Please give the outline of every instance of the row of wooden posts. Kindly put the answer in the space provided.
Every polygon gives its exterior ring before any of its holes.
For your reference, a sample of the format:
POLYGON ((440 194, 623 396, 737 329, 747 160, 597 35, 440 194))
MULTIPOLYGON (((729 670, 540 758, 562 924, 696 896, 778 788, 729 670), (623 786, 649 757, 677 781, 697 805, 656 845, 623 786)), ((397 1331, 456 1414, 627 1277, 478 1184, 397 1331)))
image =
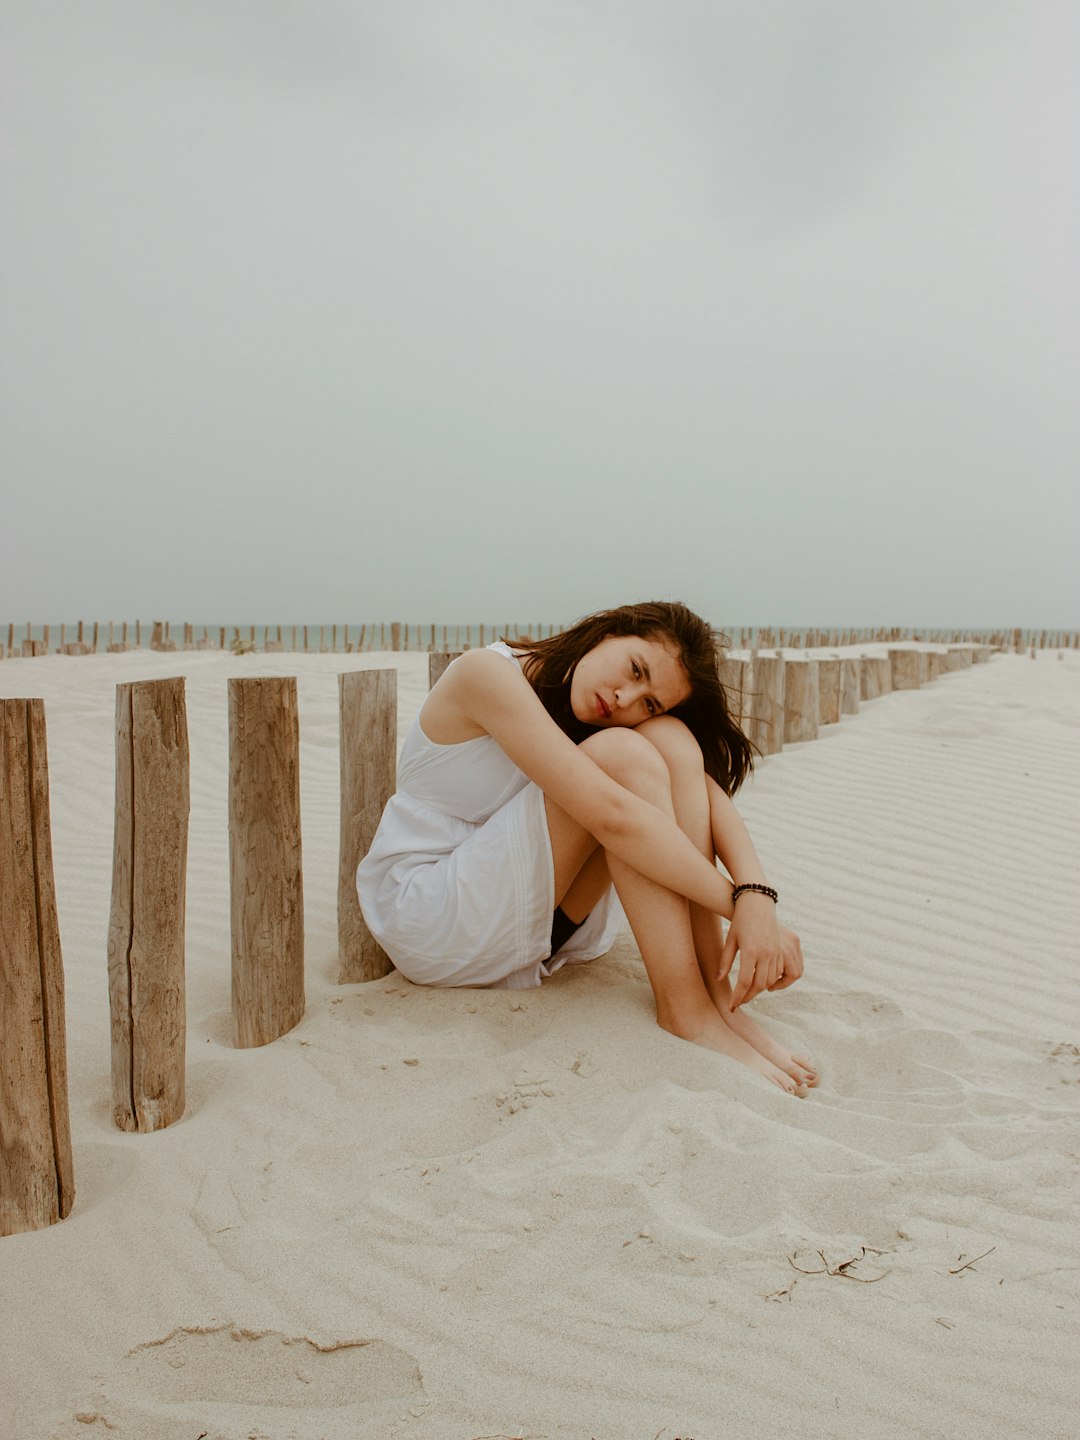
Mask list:
MULTIPOLYGON (((528 634, 537 638, 555 633, 554 625, 510 626, 411 626, 403 622, 353 626, 240 626, 198 627, 184 622, 179 641, 171 632, 170 622, 153 621, 148 646, 154 651, 225 650, 246 654, 258 650, 257 632, 263 630, 263 652, 357 653, 371 650, 399 652, 410 649, 413 630, 420 638, 416 648, 438 652, 441 632, 442 653, 447 651, 451 637, 464 646, 462 636, 478 631, 480 647, 503 634, 528 634)), ((74 639, 69 639, 65 623, 59 626, 58 654, 81 655, 97 653, 101 640, 107 653, 121 653, 143 647, 144 627, 139 620, 122 625, 76 622, 74 639)), ((54 628, 44 624, 37 639, 29 622, 20 641, 14 623, 8 623, 7 654, 12 657, 27 658, 49 654, 54 628)), ((4 646, 0 643, 0 659, 4 659, 4 646)))
MULTIPOLYGON (((189 760, 184 679, 170 678, 117 686, 115 836, 111 910, 107 941, 113 1120, 124 1131, 151 1132, 178 1120, 185 1107, 185 907, 189 790, 189 760)), ((54 892, 44 701, 13 699, 0 704, 0 1235, 40 1228, 68 1215, 74 1196, 66 1066, 63 972, 54 892)), ((304 1013, 304 940, 297 689, 295 677, 232 678, 229 682, 229 807, 233 1044, 239 1048, 266 1045, 294 1027, 304 1013)), ((724 679, 735 715, 762 754, 773 754, 890 690, 914 689, 940 675, 990 658, 989 647, 962 646, 938 653, 896 648, 885 657, 786 660, 766 655, 725 661, 724 679)), ((338 904, 339 982, 354 983, 379 978, 393 967, 364 924, 355 890, 355 872, 396 783, 397 671, 377 668, 339 675, 341 789, 338 904)), ((432 652, 428 680, 433 685, 454 655, 432 652)))
MULTIPOLYGON (((475 630, 480 648, 490 639, 526 634, 538 638, 556 631, 554 625, 459 626, 415 625, 399 622, 354 626, 240 626, 200 627, 184 622, 179 640, 171 631, 170 621, 154 621, 149 630, 148 648, 157 651, 229 649, 242 654, 258 650, 257 633, 262 630, 264 652, 351 653, 373 650, 398 652, 416 648, 445 653, 453 643, 466 649, 475 630)), ((906 639, 941 644, 978 644, 1019 653, 1030 649, 1080 649, 1080 631, 1050 630, 934 631, 893 628, 787 629, 769 627, 749 630, 744 627, 732 634, 732 645, 741 650, 782 648, 815 649, 874 643, 896 644, 906 639)), ((98 653, 100 640, 108 653, 122 652, 143 647, 144 627, 138 620, 121 625, 77 622, 72 640, 64 623, 59 626, 57 653, 76 655, 98 653)), ((49 654, 53 633, 47 624, 36 639, 28 622, 21 640, 14 623, 8 623, 6 655, 25 658, 49 654)), ((0 660, 5 656, 5 646, 0 642, 0 660)))

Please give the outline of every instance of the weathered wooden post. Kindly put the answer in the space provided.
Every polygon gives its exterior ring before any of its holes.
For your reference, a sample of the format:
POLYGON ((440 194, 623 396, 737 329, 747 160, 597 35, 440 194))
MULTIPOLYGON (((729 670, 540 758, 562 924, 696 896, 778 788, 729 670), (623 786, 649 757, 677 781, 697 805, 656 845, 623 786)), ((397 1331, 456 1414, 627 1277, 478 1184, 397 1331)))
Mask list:
POLYGON ((888 656, 890 665, 891 687, 893 691, 920 689, 920 654, 916 651, 905 649, 889 649, 888 656))
POLYGON ((752 662, 752 681, 753 689, 751 697, 749 738, 763 756, 780 752, 784 742, 784 679, 785 661, 781 656, 767 657, 758 655, 752 662))
POLYGON ((397 669, 361 670, 339 675, 341 792, 338 901, 339 983, 356 983, 376 979, 389 973, 393 965, 372 935, 361 913, 356 888, 356 867, 369 849, 385 805, 396 786, 397 726, 397 669))
POLYGON ((40 700, 0 699, 0 1236, 42 1228, 69 1215, 75 1195, 69 1122, 63 970, 54 891, 44 702, 40 700))
POLYGON ((818 661, 819 697, 819 724, 838 724, 842 711, 842 680, 840 659, 825 658, 818 661))
POLYGON ((892 687, 890 663, 888 657, 864 656, 860 658, 860 696, 863 701, 871 700, 891 692, 892 687))
POLYGON ((784 744, 813 740, 817 737, 819 726, 820 694, 818 660, 800 660, 787 662, 785 669, 784 694, 784 744))
POLYGON ((401 638, 402 627, 401 622, 391 622, 391 649, 396 652, 402 649, 401 638))
POLYGON ((304 1011, 303 907, 297 691, 295 676, 229 680, 230 774, 229 811, 232 945, 232 995, 233 1041, 237 1049, 265 1045, 297 1025, 304 1011))
POLYGON ((183 677, 117 685, 116 703, 116 799, 112 899, 108 937, 108 968, 111 1023, 113 1120, 119 1129, 146 1133, 164 1128, 182 1116, 185 1105, 185 908, 189 794, 189 760, 184 681, 183 677))
POLYGON ((844 657, 841 662, 841 712, 846 715, 859 713, 860 700, 860 665, 858 657, 844 657))
POLYGON ((751 691, 751 662, 745 660, 726 657, 720 664, 720 679, 725 691, 730 715, 737 725, 746 733, 748 729, 750 719, 751 691))
POLYGON ((453 660, 457 658, 461 652, 448 652, 430 651, 429 656, 429 690, 437 682, 453 660))
POLYGON ((965 645, 952 645, 941 657, 941 670, 945 673, 950 673, 965 668, 969 668, 972 664, 972 649, 965 645))

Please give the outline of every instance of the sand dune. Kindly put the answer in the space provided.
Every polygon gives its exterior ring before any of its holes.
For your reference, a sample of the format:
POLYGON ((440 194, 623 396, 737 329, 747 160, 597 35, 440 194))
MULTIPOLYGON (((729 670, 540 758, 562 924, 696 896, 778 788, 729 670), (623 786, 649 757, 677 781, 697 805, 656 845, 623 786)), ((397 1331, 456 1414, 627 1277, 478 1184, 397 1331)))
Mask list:
POLYGON ((1076 1227, 1080 1064, 1077 986, 1080 825, 1080 655, 1001 656, 917 691, 891 695, 764 763, 739 802, 809 959, 804 982, 753 1007, 781 1039, 802 1041, 823 1067, 822 1087, 800 1103, 739 1067, 661 1033, 633 940, 531 992, 425 991, 398 978, 336 986, 337 673, 348 666, 398 665, 402 735, 426 692, 426 655, 228 655, 194 652, 10 660, 0 664, 0 694, 45 696, 58 905, 67 979, 68 1043, 77 1199, 70 1219, 45 1231, 0 1239, 0 1434, 13 1440, 187 1440, 532 1437, 566 1440, 717 1440, 721 1437, 1064 1437, 1076 1434, 1080 1236, 1076 1227), (188 918, 188 1109, 181 1122, 152 1136, 123 1135, 111 1125, 106 947, 112 856, 114 686, 118 681, 186 674, 192 769, 188 918), (294 1032, 260 1051, 230 1048, 226 677, 251 673, 299 676, 308 1012, 294 1032))

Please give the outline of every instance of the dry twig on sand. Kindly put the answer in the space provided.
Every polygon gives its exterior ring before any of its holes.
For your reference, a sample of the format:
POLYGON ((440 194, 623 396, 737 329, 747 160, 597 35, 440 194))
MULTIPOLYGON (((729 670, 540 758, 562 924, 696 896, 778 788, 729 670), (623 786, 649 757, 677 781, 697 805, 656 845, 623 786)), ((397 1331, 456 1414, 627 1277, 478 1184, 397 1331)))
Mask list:
MULTIPOLYGON (((982 1260, 996 1249, 996 1245, 990 1247, 987 1251, 949 1270, 950 1275, 956 1275, 970 1268, 974 1267, 977 1262, 982 1260)), ((957 1258, 961 1261, 964 1259, 962 1252, 957 1258)))
POLYGON ((888 1269, 883 1270, 880 1274, 868 1277, 854 1273, 852 1268, 860 1263, 869 1255, 879 1255, 886 1253, 873 1247, 861 1246, 859 1252, 831 1267, 822 1249, 816 1251, 822 1263, 820 1268, 808 1269, 797 1264, 795 1257, 800 1253, 797 1251, 787 1257, 792 1268, 805 1275, 825 1274, 831 1277, 847 1278, 866 1284, 876 1283, 892 1272, 888 1269))

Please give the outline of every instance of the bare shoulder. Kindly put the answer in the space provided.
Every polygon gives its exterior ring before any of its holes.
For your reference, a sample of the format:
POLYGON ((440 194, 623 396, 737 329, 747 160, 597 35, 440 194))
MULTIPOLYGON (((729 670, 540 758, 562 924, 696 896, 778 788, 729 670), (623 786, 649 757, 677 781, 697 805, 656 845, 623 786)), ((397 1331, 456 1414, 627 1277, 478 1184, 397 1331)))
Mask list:
POLYGON ((518 665, 496 651, 479 649, 466 651, 449 666, 430 693, 422 708, 421 721, 425 734, 437 744, 461 743, 487 734, 486 711, 491 701, 528 701, 533 694, 518 665))

